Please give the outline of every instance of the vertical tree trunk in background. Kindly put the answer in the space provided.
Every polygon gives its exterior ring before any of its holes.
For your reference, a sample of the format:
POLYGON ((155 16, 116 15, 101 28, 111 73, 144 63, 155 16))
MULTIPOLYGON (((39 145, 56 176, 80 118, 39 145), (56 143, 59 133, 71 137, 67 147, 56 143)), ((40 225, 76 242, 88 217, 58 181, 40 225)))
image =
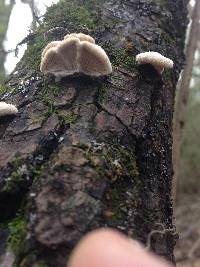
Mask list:
POLYGON ((29 4, 31 11, 33 19, 32 24, 32 29, 36 30, 34 29, 36 29, 39 15, 39 11, 37 7, 37 3, 36 5, 35 0, 22 0, 23 3, 25 3, 29 4))
POLYGON ((179 174, 180 164, 180 155, 182 136, 183 129, 184 125, 187 106, 189 95, 189 87, 192 73, 194 57, 197 45, 199 39, 200 17, 200 1, 196 0, 195 7, 194 5, 192 16, 192 22, 190 31, 188 39, 188 43, 186 47, 186 64, 183 71, 179 87, 176 104, 175 109, 174 121, 173 142, 173 164, 174 168, 173 187, 173 196, 175 202, 176 196, 176 189, 177 179, 179 174))
POLYGON ((5 1, 4 0, 0 0, 0 83, 2 79, 3 80, 5 73, 4 67, 4 63, 6 55, 6 53, 4 50, 3 45, 3 41, 5 37, 9 20, 9 19, 13 4, 15 3, 11 2, 10 1, 10 5, 5 5, 5 1))
POLYGON ((0 242, 1 254, 8 248, 15 253, 15 267, 39 266, 64 267, 72 248, 85 233, 93 229, 106 226, 115 228, 146 244, 150 233, 154 230, 161 232, 151 236, 151 247, 156 253, 173 261, 173 251, 176 239, 175 231, 172 222, 171 186, 172 178, 172 123, 175 88, 184 60, 183 50, 187 20, 187 1, 179 0, 174 1, 124 0, 99 1, 93 0, 65 0, 49 8, 42 24, 29 38, 29 45, 24 57, 7 83, 7 93, 1 96, 2 100, 16 104, 20 113, 14 118, 2 118, 0 126, 0 209, 2 228, 0 232, 4 237, 0 242), (62 39, 68 32, 82 32, 92 35, 108 54, 113 65, 113 73, 109 77, 94 78, 77 75, 63 79, 57 84, 52 77, 43 77, 39 71, 41 51, 49 41, 62 39), (152 66, 136 66, 135 57, 139 52, 150 50, 157 51, 174 60, 176 67, 172 70, 166 70, 161 78, 152 66))

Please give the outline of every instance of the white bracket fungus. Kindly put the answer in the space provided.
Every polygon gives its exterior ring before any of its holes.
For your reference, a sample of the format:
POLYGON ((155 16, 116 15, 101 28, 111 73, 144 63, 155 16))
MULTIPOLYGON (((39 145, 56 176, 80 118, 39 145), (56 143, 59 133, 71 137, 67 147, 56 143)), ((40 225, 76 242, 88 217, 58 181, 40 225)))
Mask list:
POLYGON ((84 41, 80 43, 80 44, 78 52, 78 58, 79 71, 87 75, 94 76, 101 76, 109 74, 112 72, 112 67, 109 59, 107 55, 103 49, 99 46, 95 44, 91 44, 90 42, 84 41))
POLYGON ((78 38, 70 38, 63 41, 59 41, 58 43, 51 45, 52 43, 48 44, 46 48, 43 50, 41 63, 40 68, 41 72, 45 74, 50 73, 54 74, 56 76, 65 76, 73 74, 78 71, 77 70, 77 51, 78 43, 80 42, 78 38))
POLYGON ((42 59, 44 57, 46 53, 49 49, 57 46, 60 42, 61 41, 53 41, 49 43, 45 48, 42 53, 42 59))
POLYGON ((104 50, 99 46, 95 44, 95 40, 91 37, 87 35, 81 33, 77 34, 73 33, 74 34, 67 35, 63 41, 55 41, 48 44, 43 51, 41 61, 40 70, 45 74, 51 73, 57 77, 62 77, 74 74, 74 73, 81 72, 87 75, 94 76, 100 76, 110 74, 112 71, 112 67, 109 59, 104 50))
POLYGON ((75 37, 79 39, 81 41, 85 41, 95 44, 95 42, 94 38, 91 37, 91 36, 81 33, 72 33, 67 35, 63 38, 65 39, 72 38, 70 37, 75 37))
POLYGON ((136 56, 136 62, 140 65, 145 64, 149 64, 153 65, 156 70, 161 74, 163 72, 164 68, 173 68, 173 61, 168 58, 167 58, 160 54, 161 53, 155 52, 150 51, 148 52, 141 53, 136 56))
POLYGON ((8 115, 16 115, 18 112, 18 110, 14 105, 5 103, 6 102, 0 102, 0 117, 8 115))

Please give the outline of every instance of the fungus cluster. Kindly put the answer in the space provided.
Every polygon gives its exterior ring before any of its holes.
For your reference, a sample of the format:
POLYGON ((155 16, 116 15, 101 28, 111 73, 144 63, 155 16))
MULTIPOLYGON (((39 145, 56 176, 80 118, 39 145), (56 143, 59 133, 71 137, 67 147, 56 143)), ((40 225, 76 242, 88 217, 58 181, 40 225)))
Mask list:
POLYGON ((14 105, 5 103, 6 102, 0 102, 0 117, 8 115, 16 115, 18 112, 18 110, 14 105))
MULTIPOLYGON (((72 33, 66 35, 62 41, 54 41, 48 44, 43 51, 41 61, 40 70, 45 74, 51 73, 57 77, 61 77, 71 75, 75 73, 80 72, 92 76, 100 76, 110 74, 112 71, 112 67, 109 59, 107 55, 103 49, 99 46, 95 44, 95 40, 91 36, 81 33, 72 33)), ((153 65, 157 72, 161 74, 165 68, 173 68, 173 61, 161 55, 160 53, 150 51, 148 52, 141 53, 136 56, 136 61, 139 65, 148 64, 153 65)))
POLYGON ((164 70, 164 68, 173 68, 173 61, 168 58, 165 57, 160 54, 161 53, 155 52, 150 51, 148 52, 141 53, 136 56, 136 62, 140 65, 146 64, 150 64, 153 65, 156 70, 161 74, 164 70))
POLYGON ((43 51, 41 61, 40 70, 45 74, 51 73, 57 77, 62 77, 70 75, 79 72, 92 76, 100 76, 110 74, 112 71, 112 67, 109 59, 107 55, 103 49, 99 46, 95 44, 95 40, 91 36, 80 33, 73 33, 65 36, 63 41, 54 41, 48 44, 43 51))

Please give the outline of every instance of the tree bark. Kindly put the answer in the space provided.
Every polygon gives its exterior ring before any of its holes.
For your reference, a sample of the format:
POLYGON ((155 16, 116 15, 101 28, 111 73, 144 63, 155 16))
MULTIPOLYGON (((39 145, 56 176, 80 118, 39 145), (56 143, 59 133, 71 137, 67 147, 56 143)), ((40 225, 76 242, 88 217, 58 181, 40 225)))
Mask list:
POLYGON ((200 1, 196 0, 191 19, 192 20, 191 27, 188 39, 188 43, 186 47, 186 64, 182 73, 177 98, 174 117, 173 145, 173 164, 174 168, 173 187, 173 192, 174 202, 176 199, 176 188, 177 180, 179 175, 180 167, 180 157, 182 138, 182 134, 185 122, 185 119, 190 87, 189 88, 192 73, 194 57, 198 42, 199 38, 200 16, 200 1))
POLYGON ((41 26, 27 38, 29 45, 24 57, 7 83, 7 93, 1 96, 1 100, 17 104, 20 113, 14 118, 2 118, 0 126, 0 207, 1 221, 4 226, 4 233, 8 233, 8 241, 1 244, 2 250, 11 249, 15 254, 14 266, 55 266, 64 267, 73 247, 86 232, 101 227, 113 227, 151 247, 157 253, 174 262, 173 251, 176 239, 176 235, 172 220, 171 186, 172 178, 172 121, 174 97, 176 84, 184 59, 183 49, 187 22, 186 1, 146 1, 142 0, 126 1, 65 0, 49 8, 41 26), (113 65, 113 73, 109 77, 94 78, 77 75, 63 79, 60 83, 55 83, 54 78, 41 76, 39 69, 41 51, 49 41, 62 39, 68 32, 82 32, 92 35, 108 54, 113 65), (162 77, 149 65, 138 67, 134 57, 140 52, 150 50, 157 51, 174 60, 175 68, 164 72, 162 77), (158 234, 150 235, 153 230, 158 230, 158 234))

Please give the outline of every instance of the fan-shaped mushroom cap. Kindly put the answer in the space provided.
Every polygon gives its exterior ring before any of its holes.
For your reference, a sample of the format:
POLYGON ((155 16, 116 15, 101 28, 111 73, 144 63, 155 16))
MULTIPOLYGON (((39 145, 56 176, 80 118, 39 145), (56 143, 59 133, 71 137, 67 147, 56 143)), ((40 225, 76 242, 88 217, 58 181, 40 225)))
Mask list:
POLYGON ((5 103, 6 102, 0 102, 0 117, 3 116, 10 115, 14 115, 18 113, 18 110, 14 105, 5 103))
POLYGON ((70 75, 76 72, 81 72, 88 75, 95 76, 100 76, 110 74, 112 71, 112 67, 109 59, 104 50, 99 46, 94 43, 94 39, 88 35, 80 33, 74 33, 67 35, 63 41, 56 41, 49 43, 43 51, 42 54, 40 69, 44 74, 51 73, 57 77, 61 77, 70 75))
POLYGON ((91 43, 95 44, 95 42, 94 38, 93 38, 89 35, 88 35, 81 33, 72 33, 67 35, 63 38, 65 39, 72 38, 70 37, 75 37, 79 39, 81 41, 87 41, 91 43))
POLYGON ((73 74, 78 71, 77 60, 77 49, 80 42, 81 41, 77 38, 73 37, 60 42, 59 44, 54 47, 47 49, 47 50, 42 59, 41 62, 40 70, 45 74, 50 73, 54 74, 56 76, 65 76, 73 74))
POLYGON ((100 76, 110 74, 112 71, 112 67, 109 59, 107 55, 103 49, 99 46, 95 44, 90 43, 86 41, 82 41, 84 42, 80 42, 80 44, 78 52, 78 57, 77 62, 78 60, 79 71, 84 73, 85 74, 93 76, 100 76))
POLYGON ((163 56, 160 53, 156 52, 152 52, 151 51, 147 52, 141 53, 136 56, 136 62, 141 65, 144 64, 149 64, 153 65, 156 70, 160 73, 162 73, 165 67, 166 68, 173 68, 173 61, 168 58, 167 58, 163 56))
POLYGON ((42 53, 42 58, 43 58, 47 51, 51 48, 55 47, 60 44, 61 41, 53 41, 49 43, 44 49, 42 53))

